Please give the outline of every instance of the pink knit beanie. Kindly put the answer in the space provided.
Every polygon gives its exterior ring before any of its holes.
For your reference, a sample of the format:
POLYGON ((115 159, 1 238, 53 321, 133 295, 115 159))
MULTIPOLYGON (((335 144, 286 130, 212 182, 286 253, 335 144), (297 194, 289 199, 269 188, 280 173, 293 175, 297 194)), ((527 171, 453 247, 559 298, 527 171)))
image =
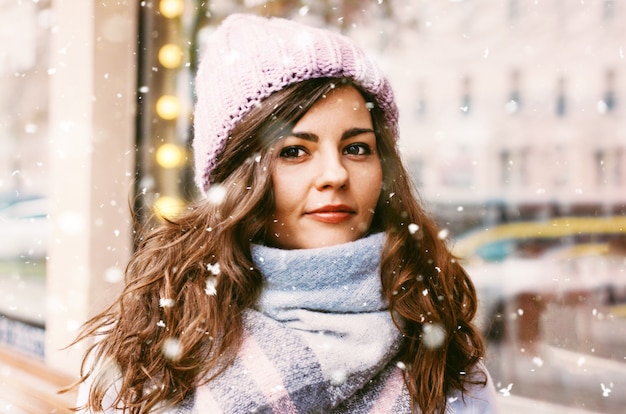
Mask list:
POLYGON ((234 126, 254 107, 273 93, 294 83, 315 78, 327 77, 348 78, 375 97, 377 105, 382 109, 389 125, 396 137, 398 130, 398 113, 390 84, 372 60, 348 38, 325 29, 315 28, 292 21, 278 18, 266 18, 254 15, 234 14, 226 18, 210 37, 204 51, 195 82, 197 100, 194 115, 194 135, 195 179, 197 185, 204 195, 210 185, 210 175, 234 126))

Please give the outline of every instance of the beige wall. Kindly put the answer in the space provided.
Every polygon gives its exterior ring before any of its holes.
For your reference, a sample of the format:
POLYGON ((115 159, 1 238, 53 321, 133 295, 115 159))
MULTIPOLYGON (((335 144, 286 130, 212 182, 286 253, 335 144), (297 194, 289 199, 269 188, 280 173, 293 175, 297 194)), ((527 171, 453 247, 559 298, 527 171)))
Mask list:
POLYGON ((73 374, 77 374, 81 350, 77 348, 61 351, 75 336, 80 325, 109 302, 119 289, 122 273, 131 248, 131 222, 129 214, 129 202, 132 198, 132 181, 134 174, 134 162, 137 25, 137 1, 86 1, 58 0, 52 3, 55 21, 52 34, 50 73, 50 137, 49 141, 51 218, 53 230, 49 252, 47 281, 46 358, 48 364, 73 374))

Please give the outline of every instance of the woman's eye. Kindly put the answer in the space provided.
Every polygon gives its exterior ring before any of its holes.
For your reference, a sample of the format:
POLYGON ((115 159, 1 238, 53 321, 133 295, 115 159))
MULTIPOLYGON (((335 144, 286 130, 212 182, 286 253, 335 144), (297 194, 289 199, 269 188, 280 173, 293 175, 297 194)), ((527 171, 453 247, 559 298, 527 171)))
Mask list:
POLYGON ((295 146, 290 146, 282 149, 280 153, 280 157, 285 158, 297 158, 305 155, 306 153, 303 148, 295 146))
POLYGON ((351 155, 368 155, 372 153, 371 149, 368 144, 360 143, 355 143, 349 145, 344 148, 344 154, 351 155))

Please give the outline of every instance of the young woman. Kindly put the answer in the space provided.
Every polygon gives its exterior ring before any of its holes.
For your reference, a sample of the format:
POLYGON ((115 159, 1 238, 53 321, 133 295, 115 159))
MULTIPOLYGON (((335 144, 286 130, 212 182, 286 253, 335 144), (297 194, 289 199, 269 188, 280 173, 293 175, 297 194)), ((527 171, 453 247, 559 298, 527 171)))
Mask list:
POLYGON ((194 144, 197 183, 204 197, 180 216, 144 233, 127 269, 125 290, 112 306, 86 323, 78 340, 96 338, 83 363, 79 404, 84 411, 145 413, 156 411, 206 413, 375 413, 495 412, 494 388, 482 361, 485 346, 472 321, 478 304, 472 282, 438 236, 439 230, 419 205, 397 150, 398 116, 390 85, 376 66, 348 39, 332 32, 282 20, 235 14, 224 21, 211 37, 197 77, 194 144))

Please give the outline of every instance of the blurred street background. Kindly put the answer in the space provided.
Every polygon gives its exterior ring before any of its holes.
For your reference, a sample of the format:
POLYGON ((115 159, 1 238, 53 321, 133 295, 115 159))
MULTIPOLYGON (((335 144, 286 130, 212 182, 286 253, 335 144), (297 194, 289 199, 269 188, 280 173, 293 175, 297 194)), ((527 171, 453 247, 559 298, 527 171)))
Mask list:
POLYGON ((400 107, 400 146, 420 195, 474 281, 481 301, 477 322, 489 342, 487 363, 498 391, 503 413, 624 413, 626 403, 626 2, 619 0, 272 0, 82 0, 0 0, 0 352, 0 385, 10 392, 0 393, 0 412, 41 412, 57 402, 46 402, 56 383, 77 378, 81 348, 66 349, 82 323, 105 307, 123 284, 123 268, 133 248, 131 211, 143 222, 174 214, 198 196, 193 184, 190 148, 194 74, 205 37, 228 15, 237 11, 286 17, 343 32, 372 54, 390 78, 400 107), (50 371, 63 376, 24 380, 17 374, 28 369, 28 361, 36 365, 32 372, 50 371), (19 401, 41 399, 36 407, 19 401))

